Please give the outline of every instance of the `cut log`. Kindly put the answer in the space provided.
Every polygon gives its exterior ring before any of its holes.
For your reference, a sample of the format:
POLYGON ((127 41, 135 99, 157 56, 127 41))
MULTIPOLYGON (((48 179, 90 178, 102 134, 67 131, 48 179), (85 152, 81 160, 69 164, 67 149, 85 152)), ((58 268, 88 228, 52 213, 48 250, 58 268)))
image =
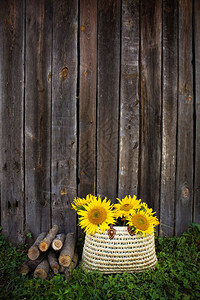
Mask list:
POLYGON ((28 266, 28 262, 27 261, 25 262, 20 266, 18 270, 18 274, 22 275, 26 275, 30 272, 31 268, 28 266))
POLYGON ((60 265, 65 267, 69 267, 72 261, 74 255, 75 243, 75 237, 74 233, 68 233, 66 236, 64 245, 62 249, 59 257, 59 261, 60 265))
POLYGON ((54 240, 52 242, 52 247, 55 251, 59 251, 63 246, 65 237, 65 234, 61 233, 63 234, 58 234, 54 240))
POLYGON ((46 236, 46 232, 42 232, 37 238, 34 243, 29 249, 28 252, 28 258, 31 260, 36 260, 39 256, 41 252, 40 251, 38 247, 41 242, 45 237, 46 236))
POLYGON ((61 266, 60 269, 60 273, 64 273, 65 274, 65 278, 68 282, 70 279, 71 273, 74 268, 75 270, 76 265, 77 267, 78 259, 78 253, 75 251, 74 255, 69 267, 67 267, 61 266))
POLYGON ((59 271, 60 266, 58 262, 56 257, 56 253, 52 250, 50 250, 48 254, 48 261, 50 266, 54 273, 55 274, 57 274, 59 271))
POLYGON ((71 270, 75 269, 77 265, 78 261, 78 255, 77 251, 75 251, 74 255, 69 267, 65 267, 61 265, 60 268, 59 272, 61 273, 65 273, 66 269, 71 270))
POLYGON ((54 225, 50 230, 47 235, 41 242, 39 246, 40 251, 45 252, 47 251, 51 244, 51 243, 56 236, 56 235, 58 232, 58 226, 56 225, 54 225))
POLYGON ((39 257, 35 260, 28 260, 24 261, 22 265, 18 268, 18 274, 23 275, 21 274, 26 274, 26 275, 32 270, 33 272, 36 268, 42 261, 45 258, 46 254, 47 253, 41 253, 39 257))
POLYGON ((37 267, 34 272, 34 276, 37 277, 39 277, 44 280, 45 279, 47 278, 49 270, 49 264, 47 259, 44 259, 37 267))
POLYGON ((34 271, 39 264, 43 261, 46 256, 46 253, 41 253, 39 257, 35 260, 29 260, 27 263, 28 266, 34 271))

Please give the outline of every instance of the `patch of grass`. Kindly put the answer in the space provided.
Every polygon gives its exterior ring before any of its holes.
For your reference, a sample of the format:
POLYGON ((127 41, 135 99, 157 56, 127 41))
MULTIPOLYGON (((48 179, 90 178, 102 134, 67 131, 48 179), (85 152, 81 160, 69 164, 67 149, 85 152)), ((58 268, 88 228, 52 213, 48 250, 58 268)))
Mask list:
POLYGON ((0 234, 0 299, 57 299, 55 300, 64 299, 90 299, 94 300, 113 299, 117 300, 119 299, 136 300, 157 299, 161 300, 168 299, 200 299, 200 224, 191 224, 187 231, 180 237, 166 238, 156 237, 156 249, 158 262, 155 270, 149 270, 142 273, 128 274, 104 275, 98 272, 84 272, 81 268, 77 267, 73 272, 69 282, 66 281, 63 275, 58 274, 53 277, 49 276, 48 280, 44 281, 31 275, 25 276, 21 276, 17 274, 17 270, 26 257, 27 247, 14 247, 5 241, 4 237, 0 234))

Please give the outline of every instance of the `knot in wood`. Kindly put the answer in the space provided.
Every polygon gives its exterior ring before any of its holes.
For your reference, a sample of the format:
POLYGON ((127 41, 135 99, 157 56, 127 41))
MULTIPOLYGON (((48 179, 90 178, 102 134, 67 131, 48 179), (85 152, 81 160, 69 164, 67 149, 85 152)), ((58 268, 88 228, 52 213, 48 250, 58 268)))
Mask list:
POLYGON ((138 142, 135 142, 133 146, 133 149, 136 149, 138 146, 138 142))
POLYGON ((68 74, 68 69, 69 68, 65 67, 61 70, 60 75, 60 77, 64 80, 67 78, 68 74))
POLYGON ((60 195, 66 195, 67 193, 67 188, 65 187, 63 187, 60 192, 60 195))
POLYGON ((182 188, 182 198, 185 199, 189 198, 189 193, 190 195, 189 188, 185 186, 182 188))

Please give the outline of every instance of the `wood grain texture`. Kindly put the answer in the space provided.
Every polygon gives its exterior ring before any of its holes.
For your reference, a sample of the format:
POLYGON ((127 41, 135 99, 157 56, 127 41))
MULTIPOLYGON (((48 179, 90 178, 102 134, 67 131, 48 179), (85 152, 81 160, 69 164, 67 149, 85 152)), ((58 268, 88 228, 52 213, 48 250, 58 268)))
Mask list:
POLYGON ((25 0, 1 0, 0 6, 0 194, 1 225, 4 233, 13 243, 23 242, 25 234, 32 231, 34 238, 41 232, 49 230, 53 224, 58 224, 61 233, 75 232, 77 217, 71 206, 74 197, 94 193, 109 197, 114 201, 117 195, 121 198, 127 194, 136 194, 156 211, 161 223, 159 234, 168 236, 181 234, 192 221, 200 223, 200 66, 200 0, 103 0, 99 1, 91 0, 25 0))
POLYGON ((192 57, 192 1, 186 0, 180 0, 179 3, 179 83, 178 106, 178 125, 177 148, 177 163, 176 186, 176 224, 175 229, 177 235, 180 235, 183 231, 187 229, 188 225, 192 220, 193 190, 193 115, 194 111, 193 107, 194 103, 193 94, 193 80, 192 57))
POLYGON ((200 63, 199 65, 200 59, 200 1, 196 0, 194 2, 194 37, 195 45, 194 43, 195 49, 195 62, 194 60, 195 66, 195 105, 196 121, 194 131, 195 129, 195 145, 196 149, 195 154, 195 172, 194 193, 194 217, 193 221, 199 223, 200 223, 200 63))
POLYGON ((117 188, 118 140, 119 103, 119 85, 120 63, 120 1, 103 0, 98 2, 98 101, 97 108, 98 106, 97 114, 98 118, 97 123, 97 193, 103 197, 106 196, 113 200, 116 198, 117 188))
POLYGON ((177 85, 178 75, 177 64, 178 60, 177 53, 177 40, 178 36, 177 15, 178 11, 177 6, 177 1, 171 0, 164 0, 163 3, 163 71, 162 75, 163 79, 162 108, 162 164, 161 175, 160 220, 160 234, 162 235, 173 236, 174 232, 174 206, 176 162, 176 140, 177 118, 177 85))
POLYGON ((160 178, 161 148, 161 45, 162 23, 162 9, 160 0, 155 0, 153 1, 141 1, 141 79, 141 124, 140 132, 141 136, 140 165, 140 187, 139 194, 143 201, 148 203, 157 213, 159 218, 159 200, 160 178))
POLYGON ((90 193, 95 194, 96 170, 96 83, 97 77, 96 75, 97 71, 96 67, 97 63, 97 0, 82 0, 80 3, 80 80, 79 103, 79 176, 79 186, 78 193, 80 197, 84 197, 90 193))
POLYGON ((24 137, 23 133, 24 113, 24 68, 23 64, 24 58, 24 1, 14 0, 12 1, 0 1, 0 77, 0 143, 1 147, 0 154, 1 178, 1 225, 3 228, 3 234, 9 238, 9 240, 16 244, 24 240, 24 164, 24 156, 23 143, 24 137))
POLYGON ((76 225, 76 216, 71 207, 72 202, 77 193, 76 167, 77 135, 76 91, 77 79, 77 42, 78 20, 78 1, 71 0, 69 1, 64 0, 54 1, 53 12, 53 58, 52 91, 52 201, 52 222, 60 227, 63 232, 75 231, 76 225))
POLYGON ((26 1, 26 78, 25 103, 25 170, 26 178, 25 182, 26 186, 25 192, 26 208, 26 225, 31 229, 35 238, 42 231, 47 231, 50 227, 50 160, 51 108, 51 77, 50 79, 51 69, 52 19, 52 5, 51 0, 26 1))
POLYGON ((120 151, 119 156, 119 179, 118 196, 123 197, 128 194, 133 195, 133 194, 137 195, 138 185, 138 160, 139 138, 139 60, 139 0, 129 1, 124 0, 122 3, 122 28, 121 51, 121 84, 120 127, 120 136, 119 147, 120 151))

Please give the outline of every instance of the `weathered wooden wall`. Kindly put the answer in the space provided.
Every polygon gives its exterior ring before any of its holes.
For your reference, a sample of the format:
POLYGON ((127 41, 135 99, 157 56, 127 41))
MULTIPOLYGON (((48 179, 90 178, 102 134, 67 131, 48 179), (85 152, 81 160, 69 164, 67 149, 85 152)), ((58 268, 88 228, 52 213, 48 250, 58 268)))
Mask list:
POLYGON ((108 197, 115 201, 116 197, 135 194, 155 209, 160 220, 159 234, 171 236, 181 234, 192 220, 200 223, 200 1, 196 0, 79 0, 0 0, 0 135, 1 157, 0 163, 1 173, 1 224, 4 234, 16 243, 24 241, 25 233, 32 232, 35 237, 41 230, 47 230, 52 224, 57 223, 62 231, 76 231, 77 217, 70 207, 74 197, 93 193, 108 197))

